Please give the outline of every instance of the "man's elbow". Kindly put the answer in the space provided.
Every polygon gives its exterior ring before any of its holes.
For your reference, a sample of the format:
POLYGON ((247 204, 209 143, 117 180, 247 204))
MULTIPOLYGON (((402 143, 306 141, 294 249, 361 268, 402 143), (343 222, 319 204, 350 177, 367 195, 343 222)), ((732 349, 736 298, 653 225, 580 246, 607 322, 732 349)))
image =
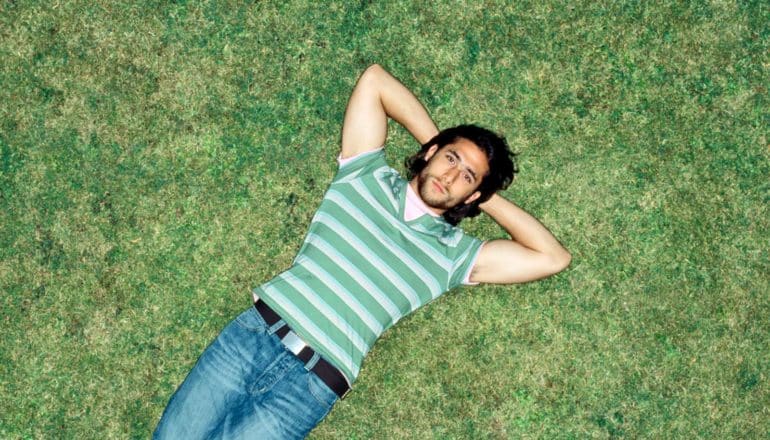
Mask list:
POLYGON ((561 248, 563 249, 552 257, 552 266, 554 274, 562 271, 568 267, 571 263, 572 257, 570 253, 565 249, 561 248))
POLYGON ((386 72, 384 68, 380 65, 375 63, 367 67, 361 75, 361 80, 365 80, 374 81, 378 79, 384 72, 386 72))

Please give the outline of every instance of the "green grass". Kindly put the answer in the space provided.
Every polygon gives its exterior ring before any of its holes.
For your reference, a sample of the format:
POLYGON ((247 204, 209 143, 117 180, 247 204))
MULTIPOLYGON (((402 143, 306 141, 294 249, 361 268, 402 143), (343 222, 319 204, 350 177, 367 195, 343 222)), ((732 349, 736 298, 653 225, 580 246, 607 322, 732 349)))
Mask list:
MULTIPOLYGON (((3 338, 0 344, 0 438, 147 438, 171 394, 206 345, 249 301, 249 290, 289 265, 334 170, 344 105, 359 72, 373 61, 383 64, 417 93, 441 127, 472 121, 503 132, 520 155, 521 175, 505 194, 542 219, 573 253, 573 266, 557 276, 537 283, 460 289, 412 315, 384 335, 367 359, 354 390, 313 433, 312 438, 767 438, 770 434, 770 254, 770 147, 767 139, 770 123, 770 7, 767 2, 444 2, 332 2, 316 7, 313 2, 143 2, 13 2, 0 3, 0 302, 3 338)), ((407 133, 393 125, 387 155, 395 167, 415 146, 407 133)), ((494 223, 482 217, 465 223, 467 231, 483 238, 503 235, 494 223)))

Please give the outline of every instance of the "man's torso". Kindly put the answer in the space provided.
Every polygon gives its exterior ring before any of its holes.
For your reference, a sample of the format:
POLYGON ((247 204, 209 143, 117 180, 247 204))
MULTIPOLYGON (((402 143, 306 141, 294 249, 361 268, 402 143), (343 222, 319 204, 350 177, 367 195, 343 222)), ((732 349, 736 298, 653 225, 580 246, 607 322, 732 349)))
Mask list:
POLYGON ((386 164, 382 150, 365 154, 341 166, 312 221, 303 245, 290 268, 256 289, 255 293, 277 311, 305 341, 341 370, 351 382, 357 377, 363 358, 380 335, 404 316, 461 283, 465 278, 482 243, 438 218, 424 215, 410 221, 403 220, 408 182, 386 164))

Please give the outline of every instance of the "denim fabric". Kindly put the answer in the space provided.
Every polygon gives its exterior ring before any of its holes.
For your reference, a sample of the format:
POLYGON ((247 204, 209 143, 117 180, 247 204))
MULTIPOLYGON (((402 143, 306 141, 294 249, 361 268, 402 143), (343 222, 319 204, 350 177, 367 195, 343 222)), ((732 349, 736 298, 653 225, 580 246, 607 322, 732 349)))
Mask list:
POLYGON ((170 400, 153 435, 155 439, 274 439, 304 438, 328 413, 339 397, 327 386, 284 346, 273 332, 280 327, 281 321, 270 328, 252 306, 232 321, 208 347, 170 400))

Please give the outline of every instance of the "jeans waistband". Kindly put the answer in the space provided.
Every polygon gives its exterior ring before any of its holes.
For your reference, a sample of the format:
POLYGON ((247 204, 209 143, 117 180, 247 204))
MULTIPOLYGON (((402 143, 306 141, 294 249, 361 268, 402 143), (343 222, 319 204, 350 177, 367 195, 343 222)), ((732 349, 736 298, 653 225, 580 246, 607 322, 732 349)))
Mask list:
MULTIPOLYGON (((319 355, 296 334, 286 323, 275 330, 274 334, 279 337, 284 345, 308 367, 308 370, 315 374, 332 390, 338 395, 340 399, 344 398, 350 390, 350 386, 344 375, 335 367, 319 355), (314 365, 310 365, 315 360, 314 365)), ((272 326, 281 321, 283 319, 263 301, 257 298, 254 305, 257 311, 265 321, 268 326, 272 326)))

